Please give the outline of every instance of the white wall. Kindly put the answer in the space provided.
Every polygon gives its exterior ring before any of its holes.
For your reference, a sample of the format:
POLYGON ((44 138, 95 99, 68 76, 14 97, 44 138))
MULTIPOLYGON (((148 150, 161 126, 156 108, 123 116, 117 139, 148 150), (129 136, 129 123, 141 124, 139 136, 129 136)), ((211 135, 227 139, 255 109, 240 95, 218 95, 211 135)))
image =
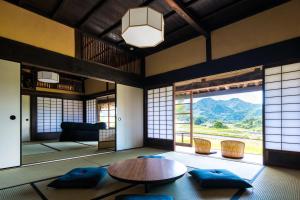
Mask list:
POLYGON ((143 146, 143 89, 117 84, 116 102, 117 124, 116 140, 117 145, 116 149, 119 150, 141 147, 143 146))
POLYGON ((0 78, 0 91, 1 95, 0 100, 0 169, 5 168, 20 166, 20 141, 21 137, 20 130, 20 124, 21 120, 20 111, 20 65, 21 64, 4 60, 0 60, 0 71, 1 69, 0 78), (10 116, 15 115, 15 120, 11 120, 10 116))

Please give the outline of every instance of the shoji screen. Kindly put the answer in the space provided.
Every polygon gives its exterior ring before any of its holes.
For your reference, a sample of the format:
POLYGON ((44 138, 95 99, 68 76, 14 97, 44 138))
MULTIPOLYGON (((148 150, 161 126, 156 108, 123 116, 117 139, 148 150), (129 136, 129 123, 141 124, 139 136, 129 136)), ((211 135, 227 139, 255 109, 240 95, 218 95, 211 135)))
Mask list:
POLYGON ((98 103, 98 118, 99 122, 104 122, 106 123, 108 128, 115 128, 115 102, 111 102, 108 98, 106 103, 98 103))
POLYGON ((265 148, 268 149, 280 150, 289 151, 300 152, 300 62, 295 64, 287 65, 265 69, 265 148))
POLYGON ((48 132, 46 133, 55 132, 61 132, 61 127, 60 127, 62 120, 62 99, 43 97, 37 97, 37 132, 39 133, 48 132))
POLYGON ((148 130, 148 138, 152 138, 163 139, 173 140, 173 88, 174 87, 170 86, 169 87, 165 87, 149 90, 148 91, 148 99, 147 103, 148 109, 148 126, 147 124, 148 130))
POLYGON ((87 100, 86 103, 86 119, 87 123, 95 123, 97 122, 96 109, 96 99, 90 99, 92 100, 87 100))
POLYGON ((64 99, 63 102, 63 121, 66 122, 83 122, 83 102, 78 100, 68 100, 64 99))

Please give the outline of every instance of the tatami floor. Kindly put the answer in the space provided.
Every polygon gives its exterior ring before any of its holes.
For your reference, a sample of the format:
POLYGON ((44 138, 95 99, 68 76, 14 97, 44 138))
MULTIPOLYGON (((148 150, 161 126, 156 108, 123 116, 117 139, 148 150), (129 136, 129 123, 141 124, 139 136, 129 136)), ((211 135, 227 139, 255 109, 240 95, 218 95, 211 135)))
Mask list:
POLYGON ((82 156, 95 154, 113 151, 113 148, 108 148, 98 149, 98 142, 68 142, 50 141, 45 142, 27 142, 22 144, 22 163, 23 165, 43 162, 68 158, 82 156))
POLYGON ((183 199, 191 200, 196 199, 283 199, 281 200, 289 199, 293 200, 300 199, 300 171, 281 168, 265 167, 259 164, 246 163, 210 157, 187 153, 171 152, 150 148, 139 148, 130 150, 108 153, 55 162, 5 170, 0 170, 0 199, 20 199, 24 200, 47 199, 114 199, 116 195, 127 193, 144 193, 144 188, 140 185, 133 185, 119 182, 107 176, 107 182, 95 189, 57 190, 48 188, 47 184, 58 176, 63 174, 72 169, 77 167, 90 166, 106 166, 117 161, 136 157, 140 155, 163 154, 166 158, 176 160, 186 165, 189 170, 196 168, 208 169, 215 168, 221 168, 230 170, 253 184, 254 188, 246 191, 230 189, 224 190, 206 190, 200 189, 197 183, 187 174, 176 182, 164 185, 154 186, 150 187, 150 193, 169 194, 180 200, 183 199))

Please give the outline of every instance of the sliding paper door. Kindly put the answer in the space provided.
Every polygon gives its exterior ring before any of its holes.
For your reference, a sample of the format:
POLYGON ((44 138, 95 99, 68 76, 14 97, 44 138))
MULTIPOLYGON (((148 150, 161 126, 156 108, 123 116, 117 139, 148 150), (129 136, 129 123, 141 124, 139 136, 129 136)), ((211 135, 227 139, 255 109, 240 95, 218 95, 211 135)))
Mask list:
POLYGON ((21 132, 20 105, 20 65, 21 64, 4 60, 0 60, 0 71, 1 69, 0 78, 0 90, 1 94, 0 101, 0 120, 1 124, 0 129, 0 169, 12 167, 20 166, 20 143, 21 137, 20 130, 21 132))
MULTIPOLYGON (((300 152, 300 62, 295 64, 292 64, 265 69, 265 140, 265 149, 267 150, 293 152, 300 152)), ((278 159, 278 155, 276 159, 278 159)))
POLYGON ((31 138, 30 137, 30 104, 30 95, 22 95, 22 118, 21 116, 22 124, 22 142, 29 142, 31 138))
POLYGON ((116 124, 117 128, 116 132, 117 134, 116 138, 117 144, 116 150, 121 150, 135 148, 143 146, 143 89, 118 84, 117 87, 116 108, 117 120, 116 124))

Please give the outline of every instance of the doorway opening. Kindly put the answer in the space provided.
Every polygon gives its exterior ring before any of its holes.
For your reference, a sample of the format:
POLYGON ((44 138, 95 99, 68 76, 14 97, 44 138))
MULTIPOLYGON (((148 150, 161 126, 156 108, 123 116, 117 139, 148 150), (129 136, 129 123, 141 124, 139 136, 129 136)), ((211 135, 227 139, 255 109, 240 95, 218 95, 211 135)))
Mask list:
MULTIPOLYGON (((262 131, 263 127, 262 120, 262 76, 260 67, 252 68, 213 76, 205 77, 175 84, 175 125, 176 151, 180 151, 194 153, 199 145, 194 143, 199 139, 208 141, 211 145, 209 155, 215 157, 221 157, 225 155, 222 151, 222 141, 239 141, 235 143, 241 143, 241 161, 257 163, 262 163, 263 140, 262 131)), ((223 143, 223 152, 227 149, 223 143)))
POLYGON ((56 72, 59 76, 59 83, 41 82, 36 74, 43 69, 28 65, 22 65, 21 71, 22 115, 22 138, 21 142, 22 146, 22 165, 29 165, 74 158, 91 155, 101 154, 115 151, 116 136, 115 125, 116 111, 115 100, 116 92, 115 83, 99 80, 58 72, 56 72))

